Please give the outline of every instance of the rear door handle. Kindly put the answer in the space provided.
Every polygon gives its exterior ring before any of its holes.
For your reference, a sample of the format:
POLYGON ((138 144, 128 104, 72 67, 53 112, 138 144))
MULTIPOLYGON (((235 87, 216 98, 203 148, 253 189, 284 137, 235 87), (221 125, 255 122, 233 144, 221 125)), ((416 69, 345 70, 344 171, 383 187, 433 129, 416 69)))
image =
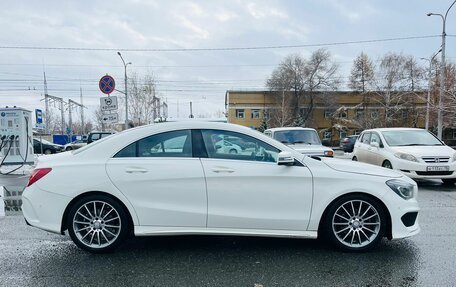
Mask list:
POLYGON ((212 171, 216 173, 233 173, 235 170, 229 168, 217 167, 218 168, 213 168, 212 171))
POLYGON ((147 173, 148 171, 147 169, 136 167, 128 167, 130 168, 126 168, 125 172, 128 173, 147 173))

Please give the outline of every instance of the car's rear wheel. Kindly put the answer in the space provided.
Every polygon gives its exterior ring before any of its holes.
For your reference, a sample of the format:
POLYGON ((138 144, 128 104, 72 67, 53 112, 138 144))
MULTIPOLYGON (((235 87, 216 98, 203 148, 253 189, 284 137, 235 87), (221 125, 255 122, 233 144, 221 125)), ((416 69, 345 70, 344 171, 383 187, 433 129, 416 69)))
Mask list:
POLYGON ((391 162, 387 160, 386 160, 382 163, 382 167, 390 169, 393 169, 391 162))
POLYGON ((47 155, 52 154, 52 150, 48 149, 46 149, 42 152, 45 152, 43 153, 47 155))
POLYGON ((452 179, 442 179, 443 183, 443 184, 447 185, 451 185, 456 183, 456 179, 454 178, 450 178, 452 179))
POLYGON ((360 194, 355 194, 342 197, 332 204, 328 211, 325 218, 323 227, 325 236, 333 246, 345 251, 356 252, 365 251, 371 249, 377 245, 384 236, 386 228, 385 212, 380 204, 375 200, 368 196, 360 194))
POLYGON ((73 148, 69 146, 70 147, 68 147, 64 150, 68 151, 71 151, 73 148))
POLYGON ((237 154, 237 150, 236 149, 232 149, 228 151, 230 152, 228 153, 233 154, 237 154))
POLYGON ((93 253, 102 253, 110 251, 116 248, 127 236, 130 228, 127 214, 123 207, 115 200, 107 196, 101 195, 91 195, 78 200, 71 208, 67 217, 67 225, 70 236, 74 243, 80 248, 93 253))
POLYGON ((352 159, 352 161, 358 161, 357 157, 355 155, 352 159))

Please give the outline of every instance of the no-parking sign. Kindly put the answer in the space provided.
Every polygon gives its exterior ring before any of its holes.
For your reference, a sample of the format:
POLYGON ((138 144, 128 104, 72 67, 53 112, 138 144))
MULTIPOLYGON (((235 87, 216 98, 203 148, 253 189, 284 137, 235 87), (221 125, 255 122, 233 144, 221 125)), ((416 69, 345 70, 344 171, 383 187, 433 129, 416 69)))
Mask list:
POLYGON ((99 82, 99 87, 102 93, 107 94, 111 94, 115 89, 115 81, 113 77, 108 75, 106 75, 102 77, 99 82))

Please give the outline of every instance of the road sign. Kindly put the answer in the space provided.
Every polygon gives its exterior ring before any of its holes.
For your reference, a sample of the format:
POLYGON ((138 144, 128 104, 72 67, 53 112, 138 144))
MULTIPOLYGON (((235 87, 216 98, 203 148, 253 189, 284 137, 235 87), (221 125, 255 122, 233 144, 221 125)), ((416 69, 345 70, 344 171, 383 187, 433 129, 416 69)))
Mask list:
POLYGON ((108 75, 106 75, 102 77, 99 82, 99 87, 102 93, 103 92, 105 94, 109 94, 113 92, 115 89, 115 82, 114 78, 108 75))
POLYGON ((42 124, 43 122, 42 114, 42 110, 38 109, 35 109, 36 121, 37 124, 42 124))
POLYGON ((35 128, 38 130, 45 130, 45 126, 44 123, 36 123, 35 128))
POLYGON ((100 98, 100 105, 101 109, 103 112, 106 111, 116 110, 118 109, 117 102, 117 97, 113 96, 109 96, 111 97, 104 97, 100 98))
POLYGON ((111 114, 107 114, 103 115, 102 120, 102 122, 107 124, 116 123, 118 122, 118 115, 117 113, 113 113, 111 114))

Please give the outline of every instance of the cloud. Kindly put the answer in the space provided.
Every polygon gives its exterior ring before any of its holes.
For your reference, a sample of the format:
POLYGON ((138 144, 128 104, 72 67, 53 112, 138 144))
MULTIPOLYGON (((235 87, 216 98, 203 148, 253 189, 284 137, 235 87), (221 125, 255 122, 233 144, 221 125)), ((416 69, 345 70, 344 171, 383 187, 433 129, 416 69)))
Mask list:
POLYGON ((249 2, 246 7, 249 14, 253 17, 257 19, 259 19, 267 17, 272 17, 276 18, 287 19, 288 15, 284 12, 274 7, 270 7, 262 5, 258 5, 253 2, 249 2))

